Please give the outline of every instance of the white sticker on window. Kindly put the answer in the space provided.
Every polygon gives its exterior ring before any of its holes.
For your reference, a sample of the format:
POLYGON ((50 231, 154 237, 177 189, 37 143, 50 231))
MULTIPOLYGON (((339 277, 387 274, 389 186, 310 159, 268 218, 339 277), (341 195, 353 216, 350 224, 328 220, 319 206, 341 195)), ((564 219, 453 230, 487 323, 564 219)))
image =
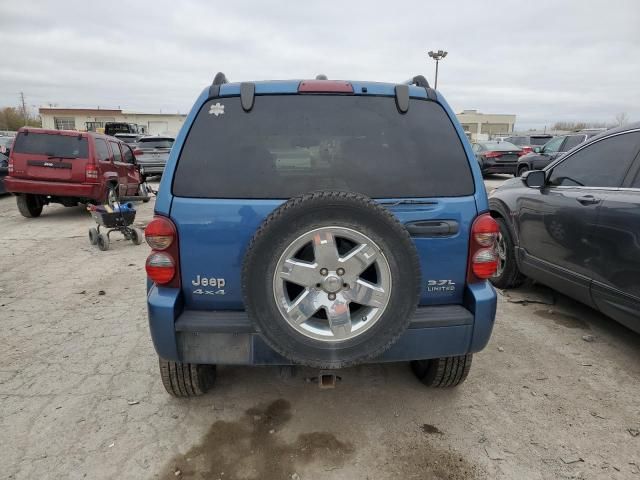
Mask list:
POLYGON ((217 117, 224 114, 224 110, 225 106, 221 104, 219 102, 215 104, 210 106, 209 114, 213 114, 217 117))

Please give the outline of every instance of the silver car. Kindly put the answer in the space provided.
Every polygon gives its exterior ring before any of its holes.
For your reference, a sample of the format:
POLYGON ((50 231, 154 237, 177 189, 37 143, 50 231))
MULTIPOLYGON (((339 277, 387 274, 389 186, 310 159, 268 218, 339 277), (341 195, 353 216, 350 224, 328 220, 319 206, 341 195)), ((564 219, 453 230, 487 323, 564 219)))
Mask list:
POLYGON ((143 180, 151 176, 162 175, 171 149, 175 139, 171 137, 163 136, 147 136, 139 139, 134 153, 136 157, 136 161, 139 167, 143 180))

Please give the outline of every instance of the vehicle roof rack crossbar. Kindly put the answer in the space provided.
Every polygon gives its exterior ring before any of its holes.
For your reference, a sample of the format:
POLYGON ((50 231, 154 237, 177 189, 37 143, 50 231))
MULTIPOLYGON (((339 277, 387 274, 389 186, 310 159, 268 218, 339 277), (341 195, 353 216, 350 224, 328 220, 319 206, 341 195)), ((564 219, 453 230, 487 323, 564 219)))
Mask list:
POLYGON ((409 86, 405 84, 400 85, 395 85, 395 97, 396 105, 398 109, 401 113, 406 113, 409 108, 409 86))
POLYGON ((241 103, 242 107, 245 112, 249 112, 253 108, 255 96, 255 84, 250 82, 244 82, 240 84, 240 93, 241 103))

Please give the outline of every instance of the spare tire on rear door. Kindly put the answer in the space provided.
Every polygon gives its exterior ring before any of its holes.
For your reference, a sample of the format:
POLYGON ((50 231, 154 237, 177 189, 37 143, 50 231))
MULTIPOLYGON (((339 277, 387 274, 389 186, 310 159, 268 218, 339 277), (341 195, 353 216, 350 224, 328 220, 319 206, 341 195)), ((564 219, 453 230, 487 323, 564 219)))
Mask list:
POLYGON ((415 311, 420 290, 420 268, 416 249, 406 229, 387 209, 364 195, 344 192, 315 192, 290 199, 267 217, 252 239, 244 260, 243 271, 243 289, 245 305, 256 329, 274 350, 296 363, 321 368, 339 368, 359 363, 379 356, 395 342, 406 329, 415 311))

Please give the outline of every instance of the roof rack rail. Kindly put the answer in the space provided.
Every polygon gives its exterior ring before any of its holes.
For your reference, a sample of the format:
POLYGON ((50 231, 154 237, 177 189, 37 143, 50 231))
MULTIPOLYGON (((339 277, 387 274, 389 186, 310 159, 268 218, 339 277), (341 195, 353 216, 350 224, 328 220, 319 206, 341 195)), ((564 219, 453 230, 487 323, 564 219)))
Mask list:
POLYGON ((414 85, 420 87, 426 88, 430 88, 430 86, 428 82, 424 76, 422 75, 418 75, 411 78, 412 79, 406 81, 405 84, 410 85, 414 85))
POLYGON ((435 90, 432 89, 426 79, 423 75, 417 75, 412 78, 406 81, 404 85, 414 85, 420 87, 425 88, 428 98, 433 101, 437 101, 437 96, 435 90))
POLYGON ((213 98, 218 97, 219 93, 220 85, 228 83, 228 81, 224 73, 218 72, 215 76, 213 80, 212 84, 209 89, 209 98, 213 98))
POLYGON ((212 85, 219 85, 223 84, 228 83, 228 81, 224 73, 222 72, 218 72, 214 77, 212 85))

